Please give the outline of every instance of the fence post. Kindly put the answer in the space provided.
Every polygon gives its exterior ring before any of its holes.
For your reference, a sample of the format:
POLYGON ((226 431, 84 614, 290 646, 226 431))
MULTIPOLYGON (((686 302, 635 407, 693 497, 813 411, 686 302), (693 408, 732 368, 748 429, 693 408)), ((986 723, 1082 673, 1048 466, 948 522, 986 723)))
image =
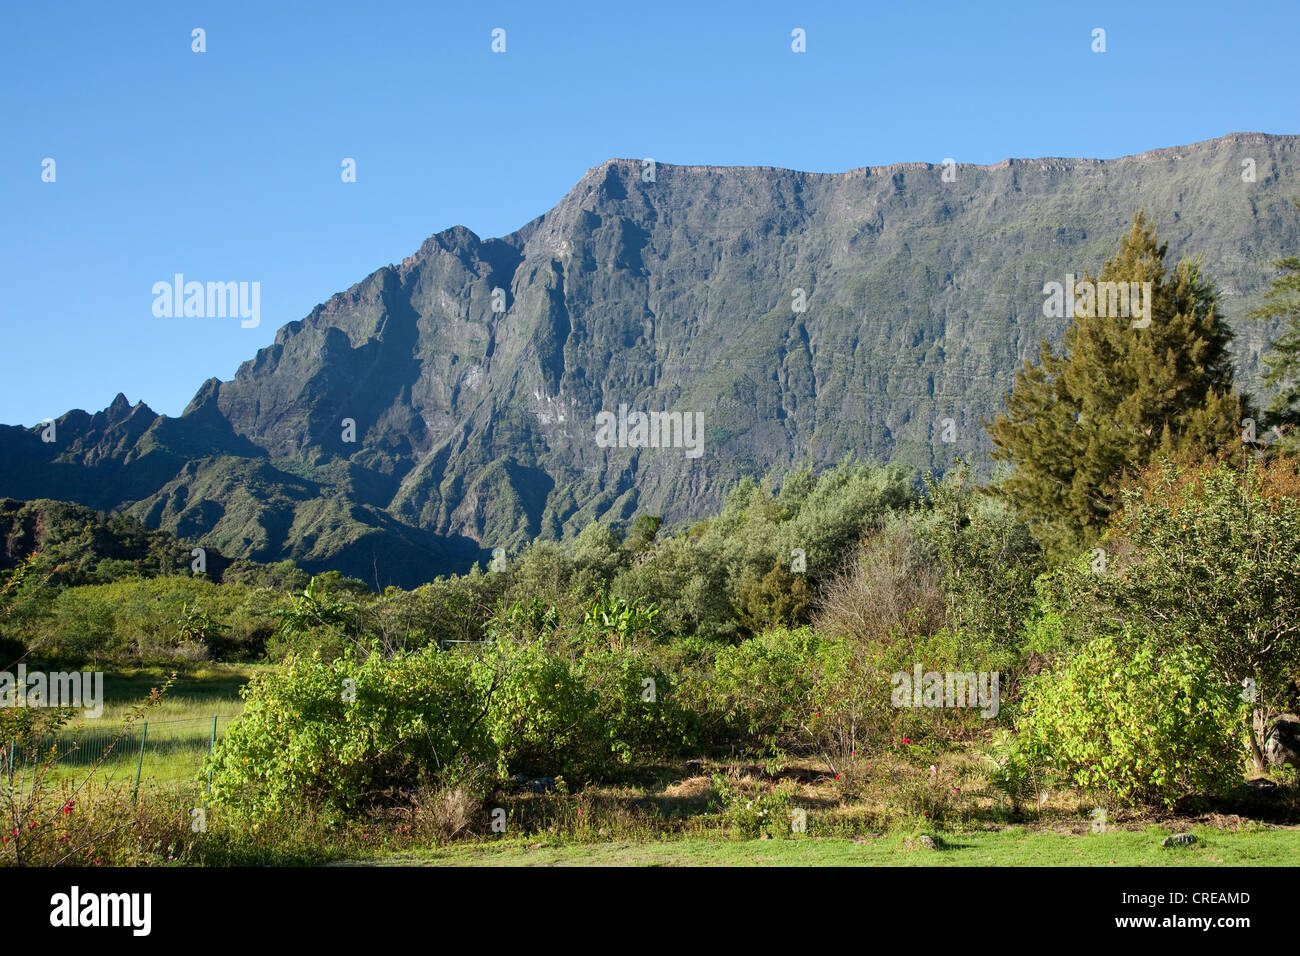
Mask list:
POLYGON ((138 791, 140 783, 143 759, 147 739, 148 721, 143 721, 143 727, 142 738, 138 762, 137 771, 133 796, 133 807, 138 803, 138 791))

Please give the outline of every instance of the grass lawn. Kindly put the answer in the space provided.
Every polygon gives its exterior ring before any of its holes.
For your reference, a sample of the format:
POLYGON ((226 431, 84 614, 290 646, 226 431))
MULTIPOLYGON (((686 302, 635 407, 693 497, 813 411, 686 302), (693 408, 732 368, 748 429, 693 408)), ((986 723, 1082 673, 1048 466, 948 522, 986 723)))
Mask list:
POLYGON ((860 842, 838 837, 779 840, 710 840, 693 838, 649 843, 618 842, 545 844, 534 842, 486 842, 371 859, 372 864, 426 866, 1113 866, 1300 866, 1300 829, 1254 829, 1235 831, 1193 828, 1199 842, 1189 847, 1161 848, 1160 841, 1170 832, 1155 826, 1144 831, 1117 831, 1083 836, 1019 828, 939 835, 940 850, 924 849, 901 834, 887 834, 860 842))

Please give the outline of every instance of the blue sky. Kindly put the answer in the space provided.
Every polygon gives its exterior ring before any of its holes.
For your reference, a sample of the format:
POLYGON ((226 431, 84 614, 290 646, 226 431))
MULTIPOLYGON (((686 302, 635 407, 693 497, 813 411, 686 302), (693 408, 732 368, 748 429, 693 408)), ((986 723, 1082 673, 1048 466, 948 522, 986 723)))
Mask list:
POLYGON ((100 410, 119 392, 176 416, 207 377, 230 378, 278 329, 383 265, 399 261, 439 229, 462 223, 483 237, 507 234, 553 206, 587 169, 615 155, 684 164, 767 165, 825 172, 907 161, 992 163, 1010 157, 1061 156, 1113 157, 1245 131, 1300 134, 1295 75, 1300 6, 1292 0, 1250 3, 840 3, 388 3, 382 2, 9 3, 0 24, 0 320, 4 335, 0 422, 31 424, 76 407, 100 410), (188 279, 261 282, 261 325, 243 329, 238 319, 154 317, 152 286, 180 272, 188 279), (357 182, 340 181, 344 157, 357 160, 357 182), (806 30, 807 53, 791 52, 791 30, 806 30), (491 31, 506 29, 506 53, 493 54, 491 31), (1106 54, 1090 51, 1096 27, 1106 29, 1106 54), (195 27, 206 30, 206 53, 191 51, 195 27), (42 161, 55 159, 55 183, 42 182, 42 161))

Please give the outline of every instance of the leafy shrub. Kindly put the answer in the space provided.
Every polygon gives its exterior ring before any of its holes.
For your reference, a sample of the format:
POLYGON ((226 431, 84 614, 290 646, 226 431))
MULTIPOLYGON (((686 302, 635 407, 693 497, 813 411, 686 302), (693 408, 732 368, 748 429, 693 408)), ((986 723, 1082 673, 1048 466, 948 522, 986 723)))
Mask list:
POLYGON ((1034 603, 1034 581, 1045 568, 1043 551, 1013 509, 1003 501, 992 498, 971 483, 969 469, 963 466, 946 474, 942 481, 926 481, 927 500, 908 517, 913 532, 933 555, 941 574, 941 587, 947 598, 947 625, 989 644, 1013 644, 1021 623, 1034 603))
POLYGON ((566 659, 551 653, 539 642, 524 644, 498 644, 492 653, 499 676, 489 710, 489 731, 497 752, 497 770, 503 777, 513 773, 554 776, 558 773, 590 770, 597 759, 599 742, 592 737, 596 699, 566 659))
POLYGON ((684 536, 658 541, 637 567, 619 576, 611 588, 612 596, 631 603, 653 604, 661 610, 659 624, 671 633, 700 636, 717 640, 731 638, 739 629, 736 613, 731 601, 728 569, 718 556, 684 536))
POLYGON ((1000 733, 990 749, 983 755, 989 765, 987 777, 990 786, 1005 797, 1008 808, 1014 816, 1020 813, 1024 804, 1031 802, 1042 790, 1045 778, 1042 767, 1034 764, 1022 753, 1015 734, 1004 732, 1000 733))
POLYGON ((805 627, 793 631, 782 628, 773 629, 740 644, 720 650, 714 660, 712 688, 715 706, 729 726, 742 728, 745 733, 760 740, 772 752, 778 752, 783 737, 805 725, 814 709, 814 694, 822 678, 822 655, 826 641, 813 630, 805 627))
POLYGON ((697 740, 692 715, 676 692, 678 682, 674 675, 664 669, 647 650, 628 652, 609 651, 585 654, 580 660, 580 672, 595 701, 591 731, 592 739, 602 741, 601 760, 610 759, 622 765, 677 753, 697 740))
POLYGON ((1026 694, 1019 732, 1018 756, 1032 765, 1051 767, 1085 790, 1106 793, 1125 803, 1173 805, 1180 797, 1197 793, 1221 793, 1242 781, 1244 707, 1237 688, 1220 680, 1205 659, 1184 648, 1159 651, 1150 643, 1102 638, 1093 642, 1057 672, 1046 671, 1034 678, 1026 694))
POLYGON ((273 672, 256 675, 244 689, 245 708, 210 757, 212 799, 238 813, 256 815, 302 809, 334 815, 376 804, 396 793, 438 783, 444 768, 460 762, 489 761, 494 752, 486 715, 492 673, 473 658, 428 648, 386 659, 374 653, 359 663, 349 655, 328 663, 318 658, 298 659, 273 672))

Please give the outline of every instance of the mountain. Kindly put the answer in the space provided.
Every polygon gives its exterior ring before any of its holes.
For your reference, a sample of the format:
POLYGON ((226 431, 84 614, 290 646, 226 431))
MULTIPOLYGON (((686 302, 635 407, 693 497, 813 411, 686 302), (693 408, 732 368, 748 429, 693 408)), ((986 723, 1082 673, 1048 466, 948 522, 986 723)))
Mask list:
POLYGON ((762 167, 676 166, 615 159, 589 170, 555 208, 506 237, 483 240, 461 226, 438 233, 400 264, 385 266, 287 326, 228 382, 208 380, 178 420, 161 417, 121 396, 103 413, 70 412, 57 421, 57 441, 41 442, 40 430, 0 426, 0 497, 61 499, 134 514, 150 525, 233 556, 268 561, 289 557, 310 569, 332 567, 381 585, 414 583, 538 536, 561 537, 596 519, 625 520, 645 511, 675 523, 714 508, 734 480, 857 455, 940 472, 960 456, 987 467, 989 443, 979 423, 999 410, 1018 366, 1044 337, 1057 344, 1068 320, 1044 316, 1044 284, 1099 269, 1142 206, 1170 246, 1170 259, 1199 254, 1223 293, 1243 386, 1252 387, 1273 327, 1242 318, 1263 298, 1276 256, 1300 248, 1300 225, 1290 204, 1300 163, 1300 137, 1251 133, 1111 160, 1063 159, 1006 160, 993 166, 909 164, 818 174, 762 167), (699 448, 610 447, 598 425, 625 412, 684 413, 686 423, 703 422, 699 448), (1253 160, 1254 182, 1242 180, 1245 161, 1253 160))

